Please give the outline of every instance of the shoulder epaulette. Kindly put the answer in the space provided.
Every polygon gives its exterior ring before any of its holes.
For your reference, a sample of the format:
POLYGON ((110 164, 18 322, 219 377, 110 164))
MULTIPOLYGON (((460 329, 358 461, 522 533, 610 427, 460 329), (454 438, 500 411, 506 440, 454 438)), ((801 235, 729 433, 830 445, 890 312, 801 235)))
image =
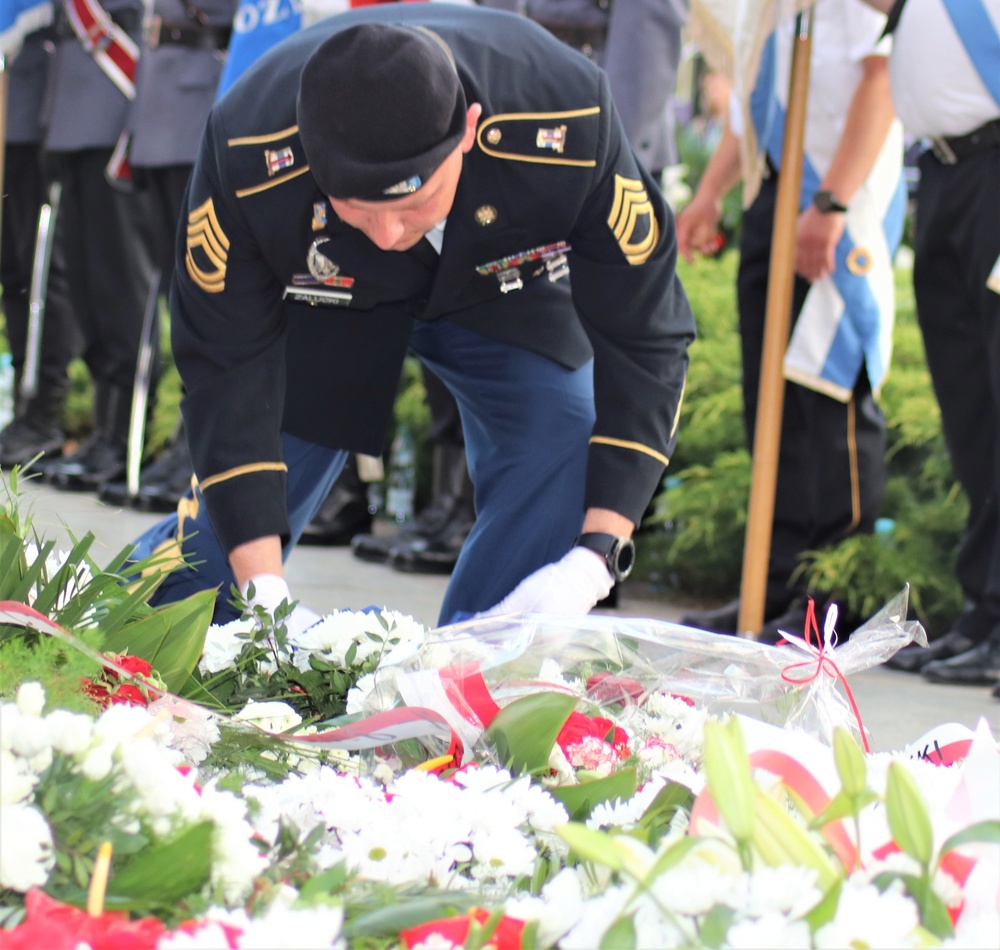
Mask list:
POLYGON ((226 142, 230 152, 230 167, 232 179, 236 188, 236 197, 244 198, 278 186, 305 174, 309 169, 298 133, 298 126, 293 126, 275 132, 232 138, 226 142))
POLYGON ((600 107, 596 106, 575 110, 549 112, 506 113, 489 117, 480 124, 477 134, 477 144, 484 153, 499 159, 545 164, 585 167, 595 167, 600 123, 600 107))

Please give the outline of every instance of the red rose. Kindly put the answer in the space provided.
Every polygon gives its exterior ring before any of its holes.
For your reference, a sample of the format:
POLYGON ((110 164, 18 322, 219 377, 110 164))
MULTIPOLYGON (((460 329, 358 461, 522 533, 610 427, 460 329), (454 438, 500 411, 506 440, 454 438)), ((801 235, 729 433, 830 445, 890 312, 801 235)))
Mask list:
MULTIPOLYGON (((432 921, 401 931, 400 936, 405 945, 411 949, 433 935, 438 935, 448 940, 453 948, 462 948, 466 943, 473 922, 481 926, 490 916, 483 908, 474 908, 466 915, 432 921)), ((505 916, 500 919, 488 942, 483 946, 489 950, 522 950, 522 932, 525 925, 523 921, 505 916)))
POLYGON ((557 737, 557 744, 569 756, 569 748, 578 745, 588 736, 610 743, 621 759, 629 756, 629 740, 626 732, 615 725, 611 720, 601 717, 590 717, 578 712, 572 712, 557 737))

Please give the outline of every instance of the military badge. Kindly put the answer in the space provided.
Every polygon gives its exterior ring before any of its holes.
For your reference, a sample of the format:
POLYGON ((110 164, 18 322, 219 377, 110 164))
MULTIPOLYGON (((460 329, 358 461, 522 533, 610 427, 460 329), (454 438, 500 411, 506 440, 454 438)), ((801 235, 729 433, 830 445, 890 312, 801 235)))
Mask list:
POLYGON ((648 259, 658 243, 659 230, 652 204, 641 181, 628 178, 615 174, 615 191, 612 208, 607 220, 608 224, 628 263, 632 265, 641 265, 648 259))
POLYGON ((423 182, 419 175, 415 175, 408 179, 393 185, 388 188, 384 189, 382 193, 387 196, 401 196, 414 193, 422 186, 423 182))
POLYGON ((870 252, 866 249, 862 247, 854 247, 848 254, 846 260, 846 265, 849 272, 856 276, 862 276, 867 273, 871 269, 873 261, 870 252))
POLYGON ((540 149, 550 149, 562 155, 566 142, 567 125, 561 125, 553 128, 538 128, 536 135, 536 146, 540 149))
POLYGON ((264 153, 268 176, 272 177, 280 171, 286 168, 291 167, 294 163, 294 156, 292 147, 288 146, 278 150, 271 150, 265 149, 264 153))
POLYGON ((500 289, 504 293, 524 288, 520 267, 540 260, 542 264, 531 276, 536 276, 548 268, 550 281, 555 281, 568 274, 569 270, 566 252, 571 249, 567 242, 560 241, 552 244, 540 246, 529 250, 512 254, 500 259, 477 266, 477 273, 483 276, 495 275, 500 283, 500 289))
POLYGON ((475 220, 481 226, 487 226, 495 222, 497 218, 497 209, 490 205, 484 205, 475 210, 475 220))
POLYGON ((215 212, 213 200, 210 198, 190 213, 188 219, 185 264, 188 275, 197 286, 207 293, 221 293, 225 288, 225 281, 228 251, 230 243, 221 226, 215 212))
MULTIPOLYGON (((330 240, 329 236, 323 235, 315 239, 311 244, 306 256, 308 274, 292 274, 292 286, 299 287, 314 285, 321 285, 334 287, 349 288, 354 285, 354 278, 340 275, 340 266, 320 252, 320 247, 330 240)), ((350 294, 346 297, 350 301, 350 294)))
POLYGON ((322 230, 327 224, 328 217, 326 201, 320 201, 313 204, 312 230, 315 231, 322 230))

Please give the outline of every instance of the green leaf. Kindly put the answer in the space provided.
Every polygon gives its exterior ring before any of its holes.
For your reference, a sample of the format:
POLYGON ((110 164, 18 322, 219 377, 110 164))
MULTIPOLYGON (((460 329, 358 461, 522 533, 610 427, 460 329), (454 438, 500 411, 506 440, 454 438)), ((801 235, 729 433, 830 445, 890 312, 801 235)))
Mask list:
POLYGON ((196 593, 181 601, 158 608, 150 616, 126 626, 106 638, 105 647, 108 652, 123 653, 141 657, 149 662, 171 692, 176 692, 186 685, 204 650, 205 637, 212 620, 216 597, 214 588, 196 593))
POLYGON ((852 800, 843 790, 836 794, 827 806, 809 822, 809 828, 814 829, 820 829, 832 822, 853 815, 866 805, 877 799, 877 795, 869 789, 852 800))
POLYGON ((555 831, 569 846, 580 859, 605 866, 614 871, 621 871, 624 866, 623 853, 617 848, 613 836, 606 832, 593 830, 582 824, 574 822, 557 827, 555 831))
POLYGON ((433 920, 465 912, 477 905, 477 894, 454 891, 443 894, 400 899, 392 906, 379 907, 345 923, 343 933, 348 942, 364 937, 384 937, 397 939, 401 930, 408 929, 433 920))
POLYGON ((618 799, 627 802, 635 793, 637 781, 635 768, 625 768, 608 776, 574 785, 552 787, 548 788, 550 794, 564 804, 573 821, 584 821, 589 817, 595 806, 603 802, 618 799))
POLYGON ((653 848, 661 836, 661 829, 666 829, 679 808, 690 811, 694 798, 692 791, 680 783, 668 782, 647 807, 637 824, 637 830, 646 833, 648 842, 653 848))
POLYGON ((914 779, 907 769, 898 762, 892 762, 888 768, 885 799, 888 824, 895 841, 903 851, 918 861, 923 868, 927 868, 932 858, 933 844, 933 833, 927 809, 914 779))
POLYGON ((161 904, 175 901, 200 890, 209 879, 211 873, 213 822, 203 822, 192 826, 169 842, 150 847, 128 863, 120 874, 113 874, 108 883, 107 896, 109 905, 116 898, 149 900, 161 904))
POLYGON ((599 946, 603 950, 633 950, 636 946, 636 935, 632 915, 617 918, 612 925, 602 935, 599 946))
POLYGON ((705 916, 699 929, 699 937, 702 945, 708 948, 717 948, 723 945, 729 929, 735 917, 735 910, 724 905, 714 905, 705 916))
POLYGON ((547 771, 550 753, 558 735, 576 705, 576 698, 562 693, 542 692, 517 699, 499 711, 486 730, 486 736, 496 749, 500 762, 514 774, 539 774, 547 771))
POLYGON ((804 918, 808 924, 811 932, 815 933, 819 928, 833 921, 836 915, 839 903, 843 881, 838 878, 826 892, 823 897, 804 918))
POLYGON ((709 789, 720 814, 735 837, 740 841, 748 841, 753 833, 754 817, 753 784, 748 757, 740 733, 738 721, 734 718, 730 721, 734 728, 728 729, 719 723, 709 720, 704 726, 704 751, 703 756, 709 789))
POLYGON ((334 867, 313 876, 301 886, 299 893, 299 901, 306 904, 312 903, 318 899, 325 898, 332 893, 341 889, 347 880, 348 875, 345 864, 339 864, 334 867))
POLYGON ((867 786, 867 774, 866 763, 863 752, 849 731, 839 726, 834 732, 833 741, 834 760, 844 791, 849 798, 855 799, 865 791, 867 786))
POLYGON ((994 844, 1000 844, 1000 820, 985 820, 971 825, 951 836, 945 841, 940 850, 939 858, 954 849, 967 843, 980 842, 994 844))
POLYGON ((945 939, 953 935, 954 931, 946 905, 934 891, 928 878, 894 872, 888 872, 877 875, 872 881, 881 893, 887 890, 895 880, 902 882, 906 891, 913 897, 919 907, 921 923, 924 928, 941 939, 945 939))

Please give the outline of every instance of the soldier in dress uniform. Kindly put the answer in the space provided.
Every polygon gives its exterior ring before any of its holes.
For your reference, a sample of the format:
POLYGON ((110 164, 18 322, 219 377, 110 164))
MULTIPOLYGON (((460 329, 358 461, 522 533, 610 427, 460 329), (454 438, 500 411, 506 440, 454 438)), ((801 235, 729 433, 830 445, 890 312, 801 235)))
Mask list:
MULTIPOLYGON (((69 385, 68 366, 79 350, 79 336, 68 293, 62 242, 52 239, 48 285, 44 290, 44 310, 38 362, 37 391, 30 400, 19 395, 28 342, 29 308, 40 209, 50 196, 41 154, 42 128, 39 119, 54 37, 50 27, 28 34, 8 69, 8 106, 5 129, 5 156, 3 190, 3 230, 0 242, 0 275, 6 331, 15 371, 16 398, 14 419, 0 432, 0 466, 24 465, 40 454, 60 456, 65 439, 61 418, 69 385)), ((61 229, 61 217, 56 213, 53 234, 61 229)))
POLYGON ((144 314, 155 268, 140 195, 112 185, 110 178, 122 167, 117 161, 130 100, 134 97, 134 82, 143 7, 140 0, 63 0, 55 23, 58 36, 43 106, 46 157, 62 187, 60 214, 70 292, 83 337, 83 356, 93 381, 94 432, 70 455, 46 467, 46 479, 55 487, 72 490, 96 490, 102 483, 124 477, 133 389, 144 314))
MULTIPOLYGON (((143 192, 163 293, 169 286, 173 270, 177 227, 183 218, 183 198, 205 123, 217 93, 237 0, 201 0, 198 4, 177 0, 155 0, 144 28, 136 78, 136 95, 129 108, 126 129, 128 137, 128 159, 136 188, 143 192)), ((125 480, 104 483, 98 497, 111 504, 131 504, 143 510, 170 512, 189 488, 193 470, 181 420, 165 452, 142 472, 137 497, 131 499, 125 480)))
POLYGON ((967 603, 948 631, 929 646, 902 649, 887 663, 894 668, 919 672, 931 682, 994 687, 994 696, 1000 696, 1000 379, 1000 0, 924 0, 920 3, 867 2, 888 13, 894 44, 888 67, 894 105, 908 132, 923 139, 926 146, 919 159, 913 277, 917 312, 934 389, 940 405, 943 431, 954 471, 969 500, 969 513, 954 567, 967 603))
MULTIPOLYGON (((376 455, 384 444, 404 355, 410 347, 453 391, 461 409, 478 517, 453 573, 440 613, 442 621, 483 612, 587 612, 632 567, 632 533, 659 481, 674 445, 694 321, 676 272, 672 213, 627 142, 603 72, 524 17, 458 5, 419 3, 369 7, 329 18, 285 40, 255 63, 214 107, 191 182, 171 296, 173 346, 185 389, 183 410, 199 485, 195 498, 137 540, 135 555, 183 553, 201 564, 172 571, 156 593, 160 602, 215 585, 220 589, 216 618, 231 616, 230 583, 268 610, 290 598, 281 564, 335 480, 348 450, 376 455)), ((310 622, 309 611, 298 606, 291 627, 310 622)))
POLYGON ((564 42, 588 56, 608 73, 613 97, 628 138, 641 162, 661 183, 664 170, 678 163, 673 104, 682 47, 682 33, 688 17, 689 0, 479 0, 483 6, 518 12, 535 20, 564 42))

